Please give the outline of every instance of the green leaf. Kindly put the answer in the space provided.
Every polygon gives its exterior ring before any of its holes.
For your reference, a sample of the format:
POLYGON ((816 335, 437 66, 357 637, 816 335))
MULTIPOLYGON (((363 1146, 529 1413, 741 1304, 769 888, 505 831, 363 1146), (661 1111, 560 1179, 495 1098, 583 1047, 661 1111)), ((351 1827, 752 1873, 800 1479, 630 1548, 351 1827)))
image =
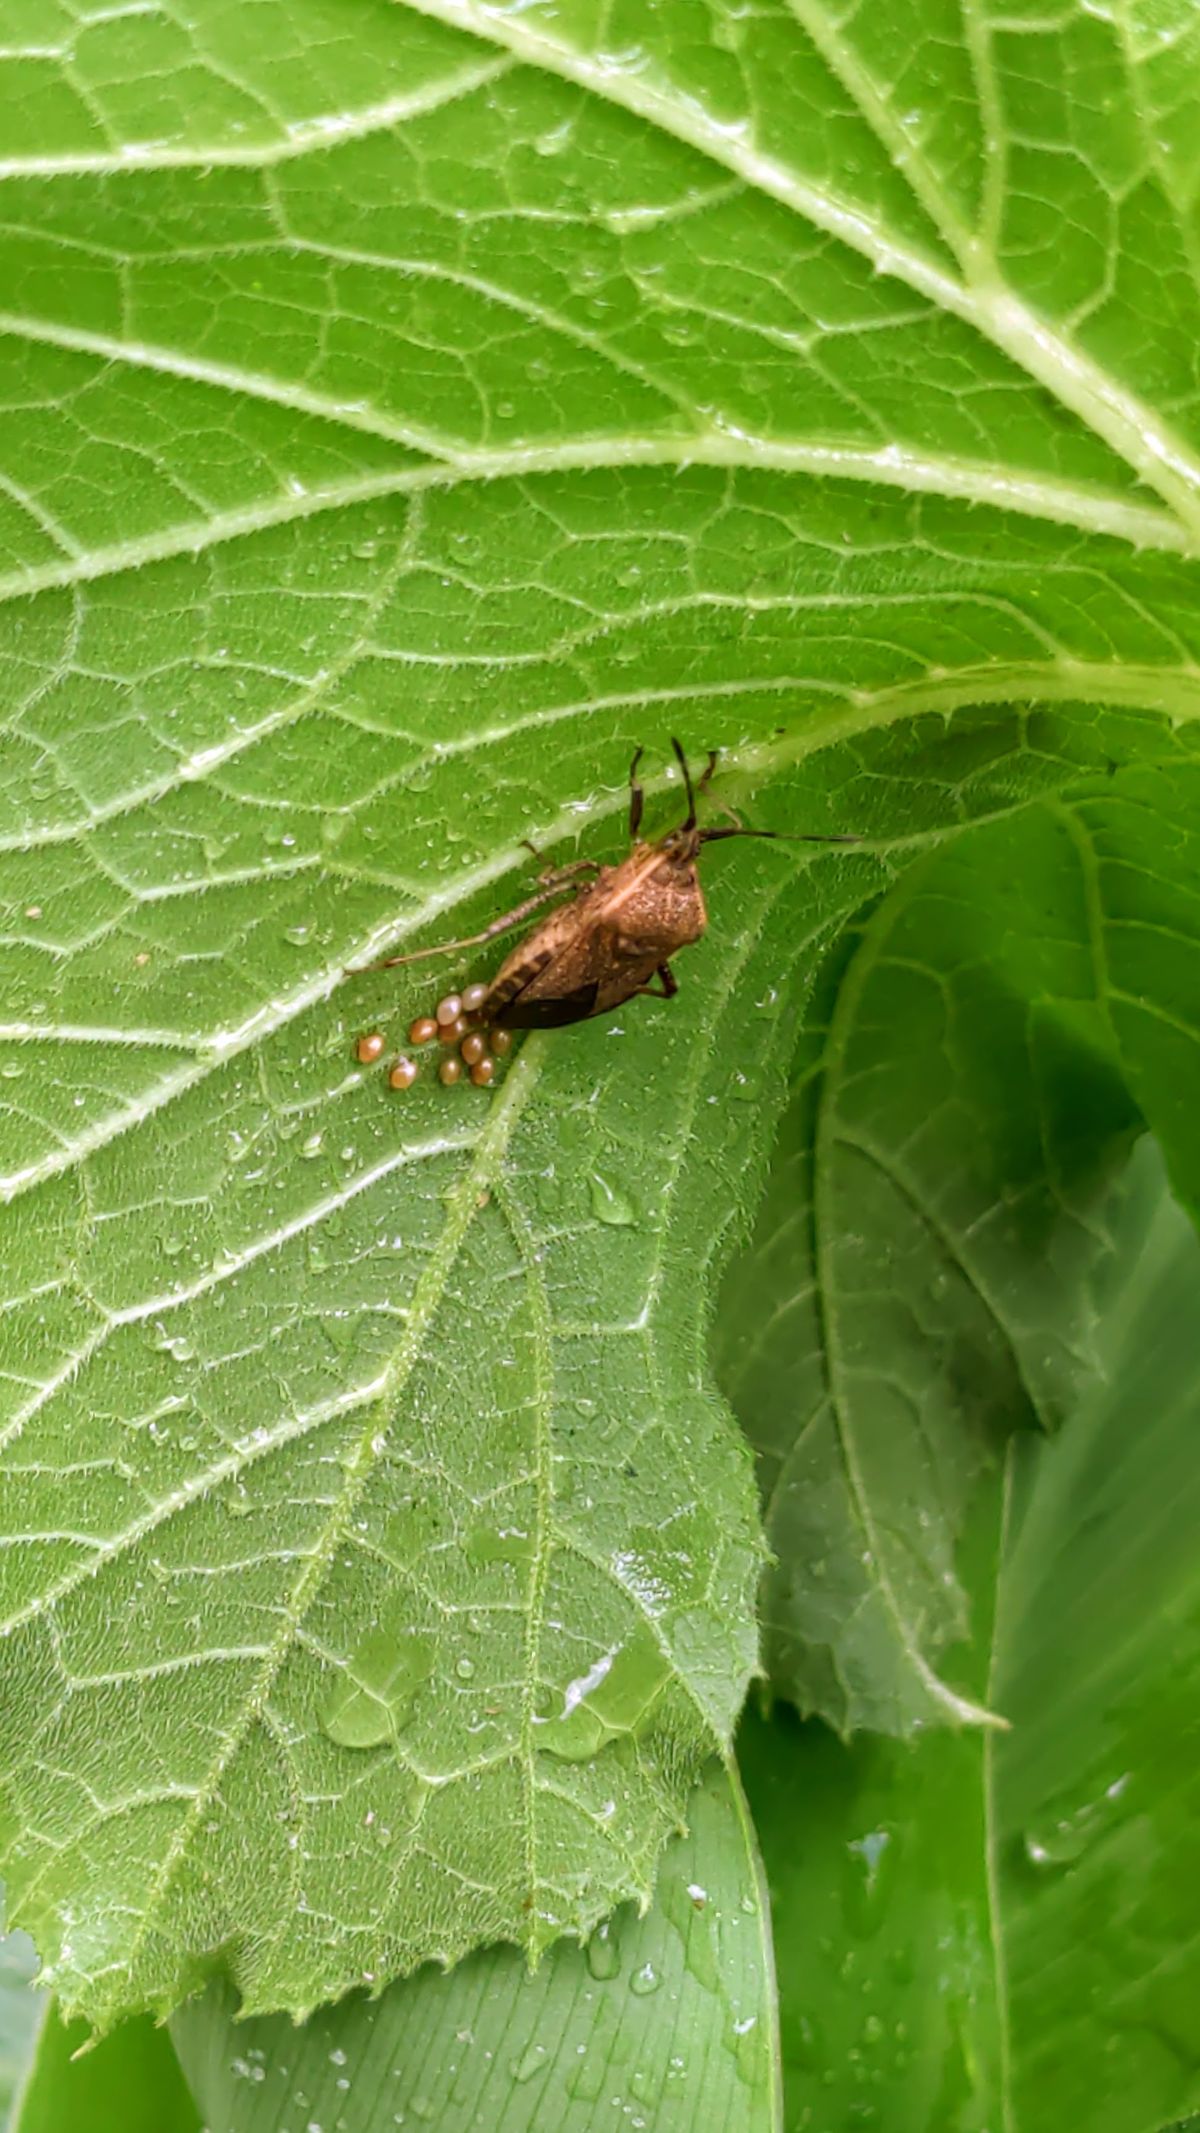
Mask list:
POLYGON ((989 1959, 980 1731, 940 1729, 914 1744, 863 1736, 847 1747, 817 1721, 803 1726, 783 1706, 770 1724, 749 1713, 739 1736, 739 1758, 763 1852, 774 1924, 786 2129, 796 2133, 808 2113, 822 2126, 839 2129, 885 2120, 890 2133, 985 2133, 998 2122, 1001 2019, 989 1959))
POLYGON ((1075 811, 1071 831, 1078 849, 1097 984, 1129 1084, 1164 1151, 1176 1191, 1195 1216, 1200 1210, 1200 1125, 1192 1095, 1200 1062, 1195 1006, 1200 972, 1200 791, 1193 770, 1155 770, 1116 782, 1110 794, 1094 796, 1075 811))
MULTIPOLYGON (((1117 820, 1134 802, 1110 795, 1009 816, 928 854, 840 942, 821 981, 793 1069, 794 1089, 752 1245, 725 1282, 714 1334, 718 1374, 758 1451, 768 1536, 777 1559, 765 1592, 767 1669, 779 1690, 841 1728, 897 1731, 987 1717, 937 1666, 968 1631, 967 1601, 955 1569, 956 1543, 977 1484, 1013 1429, 1055 1427, 1095 1367, 1095 1332, 1112 1248, 1109 1215, 1138 1115, 1120 1078, 1109 1026, 1110 993, 1091 933, 1106 921, 1086 824, 1103 811, 1117 820)), ((1152 1017, 1161 979, 1153 946, 1142 956, 1140 1007, 1152 1017)))
MULTIPOLYGON (((703 1759, 726 1743, 757 1653, 753 1598, 762 1551, 748 1466, 704 1358, 712 1283, 757 1200, 806 987, 838 928, 937 838, 1050 793, 1097 801, 1107 775, 1176 774, 1197 712, 1195 299, 1181 227, 1189 195, 1188 36, 1117 35, 1094 10, 970 27, 890 1, 846 27, 812 7, 502 10, 300 0, 281 17, 204 1, 57 21, 16 0, 4 40, 0 505, 0 906, 3 1403, 0 1606, 12 1724, 0 1745, 0 1838, 16 1916, 33 1929, 66 2005, 97 2021, 173 2003, 221 1967, 255 2007, 296 2009, 498 1937, 538 1947, 646 1894, 703 1759), (619 851, 629 755, 671 733, 728 751, 726 792, 762 827, 864 833, 860 852, 743 845, 706 855, 713 931, 687 958, 683 998, 529 1045, 498 1095, 429 1086, 396 1100, 353 1068, 354 1035, 425 1006, 424 982, 346 979, 381 952, 478 929, 527 892, 525 837, 561 858, 619 851), (1102 201, 1101 249, 1078 237, 1102 201)), ((679 819, 659 772, 653 821, 679 819)))
POLYGON ((1006 1479, 977 1499, 967 1551, 979 1629, 962 1669, 1012 1721, 1006 1733, 935 1732, 913 1744, 864 1739, 848 1751, 820 1726, 747 1720, 738 1748, 773 1897, 787 2124, 861 2125, 882 2107, 895 2133, 970 2133, 1000 2124, 1031 2133, 1082 2123, 1103 2133, 1137 2133, 1197 2107, 1194 2010, 1200 1981, 1188 1894, 1196 1878, 1197 1776, 1189 1744, 1200 1665, 1200 1579, 1195 1550, 1200 1353, 1195 1310, 1200 1243, 1164 1190, 1156 1152, 1146 1144, 1135 1158, 1102 1345, 1107 1380, 1087 1394, 1055 1440, 1014 1439, 1006 1479))
POLYGON ((999 1596, 994 1693, 1012 1721, 1012 1732, 995 1751, 993 1848, 1001 1883, 1008 1994, 1013 2032, 1024 2040, 1013 2066, 1013 2094, 1023 2118, 1047 2128, 1086 2108, 1100 2133, 1128 2124, 1132 2097, 1148 2123, 1200 2105, 1194 2018, 1200 1971, 1186 1892, 1200 1867, 1200 1784, 1188 1743, 1200 1686, 1200 1571, 1194 1543, 1200 1500, 1195 1438, 1200 1417, 1200 1348, 1195 1315, 1200 1248, 1193 1230, 1166 1196, 1106 1318, 1105 1375, 1059 1443, 1016 1467, 1005 1572, 999 1596), (1096 2093, 1099 2064, 1111 2095, 1096 2093))
POLYGON ((167 2032, 144 2017, 132 2020, 92 2048, 86 2023, 65 2023, 50 2006, 40 2031, 37 2047, 10 2133, 62 2133, 67 2126, 85 2127, 88 2133, 201 2133, 200 2122, 167 2032))
POLYGON ((777 2044, 768 1925, 754 1839, 736 1782, 715 1765, 689 1802, 689 1834, 670 1843, 663 1856, 655 1903, 644 1919, 624 1910, 601 1929, 585 1950, 559 1946, 531 1979, 514 1950, 482 1951, 445 1977, 427 1969, 371 2002, 359 1994, 313 2016, 300 2033, 279 2016, 234 2023, 230 1995, 215 1989, 173 2018, 172 2033, 207 2122, 222 2133, 270 2133, 297 2118, 352 2133, 391 2133, 395 2125, 494 2126, 506 2133, 590 2133, 621 2119, 663 2133, 689 2133, 701 2118, 734 2133, 774 2133, 779 2125, 777 2044))

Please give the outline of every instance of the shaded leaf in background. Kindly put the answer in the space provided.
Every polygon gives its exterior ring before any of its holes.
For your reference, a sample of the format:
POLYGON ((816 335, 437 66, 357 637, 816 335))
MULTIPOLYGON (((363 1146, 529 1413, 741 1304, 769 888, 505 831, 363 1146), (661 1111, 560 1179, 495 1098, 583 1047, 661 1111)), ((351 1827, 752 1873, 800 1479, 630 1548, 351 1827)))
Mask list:
MULTIPOLYGON (((1101 810, 1120 820, 1119 775, 1108 793, 1009 816, 929 853, 839 943, 820 982, 793 1070, 794 1089, 752 1245, 726 1278, 713 1334, 719 1376, 759 1453, 767 1534, 777 1560, 765 1584, 766 1663, 775 1688, 840 1728, 898 1731, 959 1720, 975 1706, 935 1669, 970 1626, 955 1551, 974 1489, 1014 1428, 1054 1428, 1094 1369, 1100 1297, 1113 1249, 1108 1207, 1137 1121, 1110 1032, 1108 987, 1093 944, 1094 910, 1108 920, 1086 857, 1086 819, 1101 810)), ((1154 1016, 1162 984, 1155 941, 1141 948, 1140 1004, 1154 1016)))
POLYGON ((1193 1094, 1200 1081, 1200 786, 1194 767, 1177 764, 1168 771, 1158 765, 1114 779, 1110 793, 1096 793, 1060 818, 1077 851, 1097 993, 1109 1020, 1129 1085, 1163 1150, 1174 1189, 1195 1218, 1200 1208, 1200 1142, 1193 1094))
POLYGON ((759 1546, 747 1469, 704 1363, 705 1286, 755 1203, 804 989, 829 938, 931 836, 1097 772, 1182 762, 1197 706, 1195 295, 1182 234, 1193 168, 1188 37, 1117 29, 1083 6, 1044 22, 937 23, 895 0, 843 26, 818 9, 557 11, 298 2, 282 17, 200 1, 57 24, 15 0, 0 75, 2 703, 0 865, 6 1367, 0 1512, 15 1733, 0 1776, 8 1877, 69 2002, 99 2018, 172 2002, 221 1959, 256 2007, 297 2007, 497 1934, 544 1940, 645 1889, 703 1757, 727 1736, 752 1659, 759 1546), (385 945, 463 929, 512 898, 526 835, 560 855, 618 844, 628 754, 670 732, 732 751, 764 821, 865 831, 867 848, 805 867, 764 847, 712 855, 713 937, 689 957, 684 1000, 528 1050, 499 1098, 389 1100, 351 1068, 353 1034, 386 1006, 395 1029, 427 995, 343 978, 385 945), (595 1217, 614 1184, 633 1220, 595 1217))
POLYGON ((166 2028, 157 2028, 148 2017, 133 2018, 90 2050, 87 2024, 63 2022, 52 2004, 46 2010, 10 2133, 63 2133, 72 2126, 86 2133, 202 2133, 200 2121, 166 2028))
MULTIPOLYGON (((1012 2094, 1021 2118, 1049 2127, 1085 2110, 1099 2133, 1120 2133, 1139 2108, 1146 2122, 1195 2109, 1200 2101, 1200 2054, 1195 2017, 1200 1977, 1193 1911, 1186 1894, 1200 1872, 1200 1570, 1194 1543, 1200 1512, 1200 1335, 1197 1328, 1200 1246, 1184 1216, 1163 1194, 1148 1235, 1106 1311, 1103 1344, 1106 1380, 1088 1395, 1059 1442, 1016 1462, 1007 1555, 999 1596, 993 1691, 1012 1721, 1012 1733, 993 1749, 993 1842, 1013 2038, 1012 2094)), ((1151 1148, 1138 1151, 1147 1193, 1156 1181, 1151 1148)))
POLYGON ((1146 1143, 1134 1158, 1102 1342, 1107 1381, 1086 1394, 1055 1440, 1014 1439, 1005 1535, 999 1485, 978 1499, 967 1552, 980 1636, 961 1662, 965 1677, 1011 1718, 1010 1732, 928 1736, 915 1745, 865 1740, 846 1750, 818 1726, 747 1720, 739 1751, 772 1892, 788 2126, 839 2129, 874 2123, 965 2133, 1004 2123, 1019 2133, 1054 2133, 1068 2122, 1111 2133, 1158 2126, 1197 2103, 1197 1954, 1190 1904, 1198 1815, 1196 1733, 1200 1608, 1196 1551, 1200 1350, 1195 1309, 1200 1252, 1193 1230, 1165 1192, 1158 1153, 1146 1143), (992 1620, 997 1545, 1001 1556, 994 1634, 992 1620))
POLYGON ((481 1951, 446 1977, 426 1970, 370 2003, 359 1995, 314 2016, 299 2032, 280 2016, 235 2024, 228 1995, 216 1989, 175 2016, 171 2029, 205 2117, 216 2133, 277 2133, 299 2121, 354 2133, 389 2133, 396 2124, 434 2124, 440 2133, 599 2133, 616 2122, 661 2133, 686 2133, 703 2121, 735 2133, 773 2133, 778 2124, 778 2058, 767 1912, 755 1844, 739 1789, 714 1765, 689 1802, 690 1832, 665 1850, 654 1904, 645 1919, 623 1909, 587 1946, 552 1950, 533 1977, 514 1950, 481 1951))

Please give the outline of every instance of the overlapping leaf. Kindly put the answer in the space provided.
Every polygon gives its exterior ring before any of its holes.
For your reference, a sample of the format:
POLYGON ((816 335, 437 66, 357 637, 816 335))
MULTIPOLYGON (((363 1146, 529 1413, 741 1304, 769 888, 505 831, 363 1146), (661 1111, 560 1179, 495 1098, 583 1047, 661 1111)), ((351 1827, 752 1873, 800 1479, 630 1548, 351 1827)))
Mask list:
POLYGON ((746 1725, 742 1759, 772 1888, 788 2127, 815 2113, 853 2123, 886 2094, 889 2122, 939 2133, 1005 2124, 1032 2133, 1078 2118, 1108 2133, 1163 2126, 1196 2106, 1192 2030, 1198 1959, 1186 1894, 1194 1868, 1197 1781, 1189 1741, 1197 1676, 1196 1429, 1200 1384, 1195 1302, 1200 1260, 1194 1231, 1165 1191, 1159 1152, 1143 1144, 1132 1162, 1124 1208, 1113 1210, 1114 1271, 1100 1341, 1106 1377, 1082 1398, 1055 1441, 1025 1436, 980 1495, 964 1580, 974 1599, 972 1642, 957 1655, 962 1680, 1010 1716, 1009 1732, 931 1733, 916 1744, 863 1739, 847 1750, 820 1727, 746 1725))
POLYGON ((1160 1133, 1181 1186, 1194 1193, 1200 1142, 1190 1099, 1200 1059, 1192 980, 1197 943, 1195 770, 1191 763, 1125 769, 1046 808, 1033 807, 925 855, 831 953, 793 1065, 794 1089, 753 1243, 724 1286, 714 1335, 719 1374, 759 1454, 767 1533, 777 1560, 766 1586, 767 1667, 780 1690, 841 1728, 907 1729, 985 1717, 939 1672, 941 1656, 970 1626, 954 1556, 976 1484, 1014 1429, 1053 1430, 1090 1379, 1112 1251, 1110 1209, 1142 1111, 1160 1133))
POLYGON ((619 2112, 669 2133, 687 2133, 705 2115, 736 2133, 767 2133, 778 2125, 778 2048, 765 1891, 744 1801, 725 1771, 714 1765, 689 1802, 689 1832, 665 1851, 654 1906, 643 1920, 624 1910, 604 1927, 585 1951, 561 1945, 532 1980, 511 1948, 481 1952, 447 1978, 428 1971, 372 2002, 359 1995, 314 2017, 299 2037, 281 2016, 237 2024, 228 1994, 215 1990, 176 2017, 171 2030, 207 2121, 231 2133, 271 2133, 301 2108, 321 2123, 341 2118, 358 2133, 375 2133, 406 2117, 451 2128, 492 2123, 504 2133, 596 2133, 619 2112))

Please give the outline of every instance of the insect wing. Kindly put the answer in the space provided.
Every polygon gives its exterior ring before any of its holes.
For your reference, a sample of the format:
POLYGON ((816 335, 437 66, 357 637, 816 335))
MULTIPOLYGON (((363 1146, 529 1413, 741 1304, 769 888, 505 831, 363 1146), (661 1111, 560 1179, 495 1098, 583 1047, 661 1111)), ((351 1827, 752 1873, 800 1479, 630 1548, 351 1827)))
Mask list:
POLYGON ((499 1011, 498 1019, 502 1027, 516 1029, 545 1029, 562 1027, 587 1018, 593 1013, 599 989, 599 981, 593 980, 563 995, 527 997, 521 993, 499 1011))
POLYGON ((509 1029, 562 1027, 590 1016, 609 968, 610 951, 604 928, 560 932, 559 939, 537 951, 535 942, 527 945, 524 957, 516 950, 497 978, 481 1014, 487 1019, 509 1029))

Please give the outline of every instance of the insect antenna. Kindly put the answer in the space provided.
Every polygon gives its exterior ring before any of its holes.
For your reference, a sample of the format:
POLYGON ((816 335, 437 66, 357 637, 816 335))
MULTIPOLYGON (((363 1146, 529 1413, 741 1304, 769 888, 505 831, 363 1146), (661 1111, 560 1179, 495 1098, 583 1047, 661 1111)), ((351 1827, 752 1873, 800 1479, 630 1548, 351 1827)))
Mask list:
POLYGON ((863 841, 858 834, 792 833, 739 826, 706 827, 698 830, 696 835, 702 844, 741 836, 771 839, 779 841, 798 841, 837 845, 854 845, 863 841))
POLYGON ((689 767, 683 747, 677 737, 672 736, 672 747, 680 765, 688 803, 688 816, 680 827, 684 831, 694 830, 696 826, 696 799, 689 767))
MULTIPOLYGON (((737 836, 746 836, 788 841, 798 841, 828 844, 857 844, 862 838, 854 834, 792 833, 748 828, 737 822, 730 826, 697 828, 696 794, 685 753, 679 739, 672 736, 672 747, 680 765, 688 803, 688 816, 680 827, 683 832, 695 831, 699 843, 704 844, 737 836)), ((716 749, 709 752, 707 767, 700 781, 700 790, 707 786, 713 775, 718 757, 716 749)))

